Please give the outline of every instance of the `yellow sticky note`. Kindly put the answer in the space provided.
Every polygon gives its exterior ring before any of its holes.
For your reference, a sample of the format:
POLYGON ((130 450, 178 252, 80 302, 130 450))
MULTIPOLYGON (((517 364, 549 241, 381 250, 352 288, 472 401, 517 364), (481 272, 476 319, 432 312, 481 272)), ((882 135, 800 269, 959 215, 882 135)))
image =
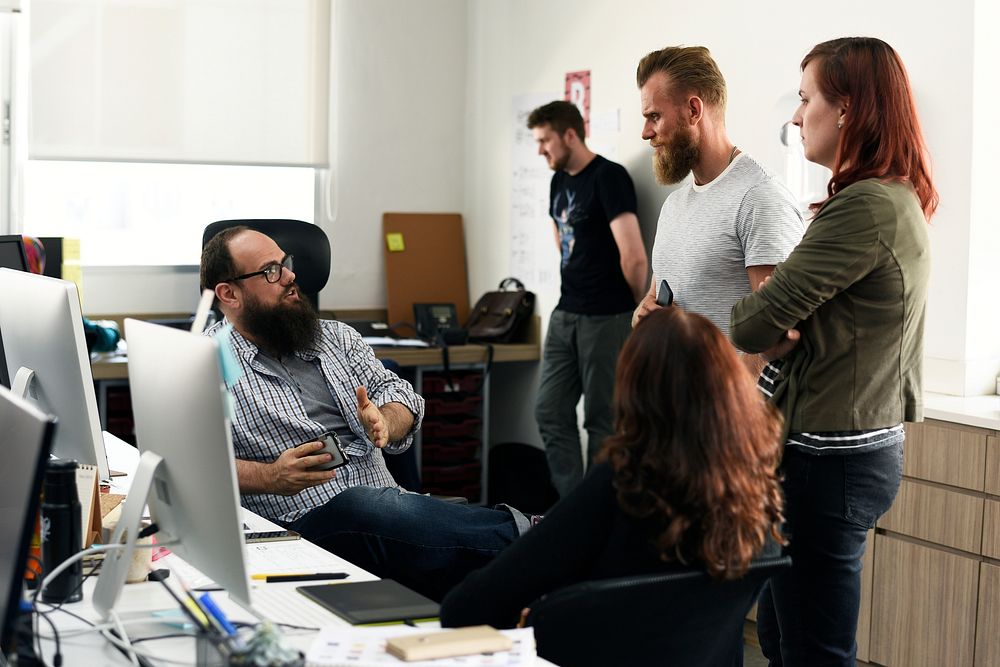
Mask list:
POLYGON ((401 252, 405 250, 405 245, 403 235, 402 233, 395 232, 393 233, 386 233, 386 239, 387 247, 390 252, 401 252))

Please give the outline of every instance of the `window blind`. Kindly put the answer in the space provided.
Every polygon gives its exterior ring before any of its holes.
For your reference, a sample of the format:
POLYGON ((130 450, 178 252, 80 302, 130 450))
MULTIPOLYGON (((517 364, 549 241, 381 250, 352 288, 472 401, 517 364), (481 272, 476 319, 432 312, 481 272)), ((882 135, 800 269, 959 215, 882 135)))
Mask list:
POLYGON ((30 99, 29 157, 36 159, 150 161, 234 164, 321 166, 327 164, 330 0, 33 0, 30 6, 30 99))

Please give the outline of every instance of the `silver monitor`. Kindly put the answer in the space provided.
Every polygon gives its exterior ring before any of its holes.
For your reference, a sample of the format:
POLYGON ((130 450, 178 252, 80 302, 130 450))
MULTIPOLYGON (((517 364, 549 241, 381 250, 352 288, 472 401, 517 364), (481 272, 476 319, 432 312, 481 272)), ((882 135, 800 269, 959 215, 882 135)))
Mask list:
POLYGON ((56 421, 5 389, 0 388, 0 422, 3 426, 3 451, 4 463, 0 468, 0 624, 0 646, 5 654, 12 653, 15 648, 15 623, 19 610, 29 547, 34 530, 44 472, 56 421))
MULTIPOLYGON (((226 398, 220 368, 217 340, 168 327, 127 319, 125 323, 131 393, 137 440, 142 456, 119 526, 111 542, 128 538, 124 530, 134 534, 147 493, 151 519, 159 526, 158 543, 171 543, 170 550, 225 588, 232 599, 250 609, 250 587, 245 562, 245 548, 230 424, 226 416, 226 398)), ((106 555, 94 600, 95 607, 106 616, 114 606, 128 568, 131 547, 106 555)))
POLYGON ((101 430, 90 360, 84 334, 81 306, 76 286, 71 282, 0 267, 0 326, 12 391, 33 403, 43 412, 54 415, 60 423, 51 452, 58 457, 98 466, 101 481, 111 480, 101 430))

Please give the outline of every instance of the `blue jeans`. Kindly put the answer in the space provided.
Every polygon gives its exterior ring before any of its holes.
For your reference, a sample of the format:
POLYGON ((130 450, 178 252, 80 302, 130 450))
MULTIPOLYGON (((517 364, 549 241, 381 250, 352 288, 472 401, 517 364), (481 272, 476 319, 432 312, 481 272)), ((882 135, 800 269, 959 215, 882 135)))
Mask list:
POLYGON ((543 349, 542 368, 535 413, 541 438, 545 448, 553 485, 563 498, 583 479, 584 469, 576 408, 582 394, 584 398, 584 427, 588 434, 588 464, 605 439, 613 432, 612 398, 618 354, 631 330, 631 312, 609 315, 581 315, 556 309, 552 312, 543 349))
POLYGON ((902 444, 867 453, 817 456, 786 447, 782 464, 788 553, 794 562, 789 570, 771 579, 762 591, 758 604, 757 627, 761 648, 770 665, 788 667, 855 666, 856 634, 860 603, 862 559, 868 531, 893 502, 900 483, 902 468, 902 444))
POLYGON ((439 600, 470 571, 483 567, 527 529, 529 521, 517 510, 502 505, 495 509, 450 503, 427 496, 403 492, 397 489, 359 486, 346 489, 324 504, 288 525, 310 541, 382 578, 391 578, 435 600, 439 600))

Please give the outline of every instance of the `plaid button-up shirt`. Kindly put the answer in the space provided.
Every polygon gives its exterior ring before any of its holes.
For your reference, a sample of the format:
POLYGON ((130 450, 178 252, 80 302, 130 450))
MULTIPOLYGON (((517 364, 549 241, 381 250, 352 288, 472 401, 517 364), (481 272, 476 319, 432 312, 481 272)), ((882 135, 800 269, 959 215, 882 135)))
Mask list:
MULTIPOLYGON (((395 401, 405 406, 414 414, 414 425, 407 437, 386 446, 385 452, 400 453, 410 446, 423 417, 424 402, 410 384, 384 368, 371 349, 354 329, 337 321, 322 320, 320 334, 312 349, 296 353, 299 358, 308 361, 319 360, 319 366, 333 399, 356 438, 351 442, 344 442, 348 463, 336 471, 336 476, 326 483, 306 489, 293 496, 269 494, 241 494, 241 502, 245 507, 269 519, 290 522, 325 503, 342 490, 355 486, 398 487, 385 465, 382 451, 370 442, 358 417, 355 387, 364 386, 371 401, 378 406, 395 401)), ((321 424, 310 419, 296 389, 274 374, 257 360, 258 348, 233 328, 231 338, 234 354, 244 370, 244 375, 231 390, 234 398, 233 442, 236 458, 270 464, 285 450, 323 434, 326 430, 321 424)), ((205 333, 213 336, 225 322, 220 322, 205 333)))

